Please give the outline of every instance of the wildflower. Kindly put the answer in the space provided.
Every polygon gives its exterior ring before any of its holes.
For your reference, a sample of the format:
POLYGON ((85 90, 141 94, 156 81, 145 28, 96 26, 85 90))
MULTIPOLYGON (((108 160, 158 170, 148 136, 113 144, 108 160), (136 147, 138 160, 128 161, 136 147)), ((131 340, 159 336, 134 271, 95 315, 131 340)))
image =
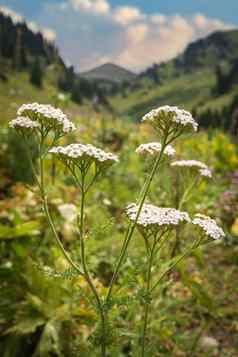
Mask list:
POLYGON ((212 178, 212 173, 210 169, 208 168, 204 169, 199 170, 201 176, 208 177, 208 178, 212 178))
POLYGON ((57 129, 65 133, 71 132, 71 131, 75 130, 75 126, 60 109, 57 109, 50 105, 39 104, 37 103, 30 104, 24 104, 19 108, 17 112, 18 116, 28 116, 31 120, 36 121, 42 126, 47 128, 47 130, 53 129, 57 129))
POLYGON ((197 167, 201 169, 207 169, 207 165, 199 161, 195 160, 179 160, 181 161, 176 161, 170 164, 172 165, 170 166, 190 167, 197 167))
MULTIPOLYGON (((171 208, 158 207, 151 204, 144 204, 141 211, 137 221, 137 225, 143 228, 158 228, 162 226, 174 226, 180 223, 185 222, 190 222, 190 218, 187 212, 184 212, 171 208)), ((128 217, 131 221, 135 221, 138 213, 139 206, 133 203, 126 207, 126 213, 128 217)))
POLYGON ((63 146, 53 147, 49 152, 58 156, 60 160, 69 165, 75 165, 79 167, 85 163, 91 163, 95 162, 98 167, 107 166, 119 161, 118 157, 111 153, 107 153, 100 149, 95 147, 90 144, 71 144, 64 147, 63 146))
POLYGON ((171 134, 176 137, 180 135, 185 130, 192 130, 197 131, 198 127, 197 123, 192 116, 190 112, 186 111, 175 106, 163 106, 156 109, 153 109, 142 118, 142 121, 151 123, 153 127, 161 133, 167 133, 167 135, 171 134))
POLYGON ((225 234, 223 230, 217 225, 216 221, 208 216, 201 214, 196 214, 194 219, 192 220, 192 224, 197 225, 203 230, 206 235, 215 240, 221 239, 221 238, 225 237, 225 234))
POLYGON ((9 122, 9 126, 12 128, 21 130, 30 129, 35 129, 39 127, 39 123, 30 119, 31 118, 25 117, 17 117, 17 118, 12 120, 9 122))
MULTIPOLYGON (((160 143, 156 142, 151 142, 153 143, 142 144, 136 149, 136 153, 141 154, 141 155, 148 154, 153 156, 158 154, 161 152, 162 146, 160 143)), ((175 154, 175 150, 171 145, 167 145, 165 148, 164 153, 168 156, 174 156, 175 154)))
POLYGON ((212 177, 212 173, 208 166, 200 161, 194 160, 178 160, 180 161, 175 161, 171 163, 171 166, 175 167, 174 166, 186 168, 191 168, 197 170, 200 174, 202 176, 210 178, 212 177))
POLYGON ((73 222, 77 216, 77 207, 73 204, 60 204, 62 205, 58 206, 58 209, 61 215, 65 220, 69 222, 73 222))

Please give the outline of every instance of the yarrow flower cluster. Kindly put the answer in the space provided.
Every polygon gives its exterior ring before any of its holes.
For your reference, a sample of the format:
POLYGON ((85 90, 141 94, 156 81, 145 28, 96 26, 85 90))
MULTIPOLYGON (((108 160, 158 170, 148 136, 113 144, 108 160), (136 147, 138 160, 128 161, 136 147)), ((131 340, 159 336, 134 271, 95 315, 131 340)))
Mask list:
POLYGON ((49 152, 58 156, 60 160, 75 164, 79 164, 83 161, 93 161, 99 164, 105 164, 110 165, 114 163, 119 161, 118 156, 111 153, 108 153, 90 144, 71 144, 64 147, 63 146, 53 147, 49 152))
POLYGON ((29 117, 32 121, 36 121, 50 129, 55 128, 60 128, 64 134, 72 131, 76 129, 75 126, 61 110, 53 107, 54 106, 35 103, 31 104, 24 104, 18 109, 17 114, 19 116, 25 116, 29 117))
POLYGON ((19 117, 18 117, 9 122, 9 126, 12 128, 17 129, 34 129, 39 127, 39 123, 35 121, 34 121, 27 117, 21 117, 23 116, 19 117))
MULTIPOLYGON (((152 143, 142 144, 136 149, 136 153, 140 154, 141 155, 148 154, 153 156, 159 154, 161 151, 162 147, 161 143, 155 142, 150 142, 152 143)), ((175 150, 171 145, 167 145, 164 151, 164 153, 168 156, 174 156, 175 154, 175 150)))
POLYGON ((171 162, 171 166, 175 167, 174 166, 186 168, 193 168, 198 169, 199 172, 201 176, 207 177, 210 178, 212 177, 212 173, 210 169, 209 169, 207 165, 199 161, 195 160, 180 160, 172 163, 171 162))
POLYGON ((198 225, 203 230, 206 235, 215 240, 217 240, 225 237, 225 234, 223 230, 217 225, 216 221, 208 216, 200 214, 196 214, 194 220, 193 218, 192 222, 194 225, 198 225))
MULTIPOLYGON (((162 226, 170 226, 170 225, 174 226, 180 223, 185 222, 191 222, 190 218, 187 212, 184 212, 171 208, 158 207, 151 204, 144 204, 141 211, 137 221, 137 225, 144 228, 148 227, 149 228, 154 228, 162 226)), ((139 206, 133 203, 126 207, 126 213, 128 217, 131 221, 135 221, 138 213, 139 206)))
POLYGON ((198 127, 197 123, 192 116, 190 112, 186 111, 175 106, 170 106, 166 105, 152 110, 143 117, 142 120, 144 122, 149 122, 156 128, 163 131, 173 126, 177 128, 177 130, 186 129, 191 129, 197 131, 198 127))

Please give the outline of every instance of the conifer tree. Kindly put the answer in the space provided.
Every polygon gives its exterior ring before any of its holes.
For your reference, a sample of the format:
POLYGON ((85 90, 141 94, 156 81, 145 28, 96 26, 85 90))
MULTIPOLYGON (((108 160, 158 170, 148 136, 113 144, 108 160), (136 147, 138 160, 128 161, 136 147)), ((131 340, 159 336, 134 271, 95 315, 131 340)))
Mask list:
POLYGON ((38 57, 37 57, 33 63, 32 66, 30 74, 30 82, 34 85, 40 88, 42 87, 43 81, 43 72, 41 66, 41 64, 38 57))

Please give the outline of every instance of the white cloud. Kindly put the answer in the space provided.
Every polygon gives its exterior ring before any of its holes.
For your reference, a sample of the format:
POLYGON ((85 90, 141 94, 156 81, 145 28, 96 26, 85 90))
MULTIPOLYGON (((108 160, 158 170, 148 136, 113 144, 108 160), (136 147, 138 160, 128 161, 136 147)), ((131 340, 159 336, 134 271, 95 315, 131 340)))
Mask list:
POLYGON ((232 24, 227 24, 222 21, 218 19, 213 19, 205 17, 203 14, 197 14, 193 16, 192 21, 192 22, 197 29, 197 31, 200 31, 202 35, 204 31, 207 32, 212 32, 216 30, 228 30, 235 26, 230 25, 232 24))
POLYGON ((207 19, 204 15, 200 14, 198 14, 194 16, 194 22, 197 27, 201 29, 207 28, 206 27, 208 23, 208 20, 207 19))
POLYGON ((27 23, 28 28, 34 33, 38 33, 40 30, 38 24, 33 21, 31 21, 27 23))
MULTIPOLYGON (((55 4, 49 3, 43 6, 36 21, 42 25, 40 27, 34 22, 27 23, 34 32, 41 31, 49 42, 55 39, 55 32, 49 29, 51 25, 57 30, 57 43, 60 49, 62 56, 75 66, 77 70, 84 71, 108 61, 116 63, 135 71, 140 71, 155 62, 159 63, 170 59, 181 53, 189 43, 207 35, 216 30, 226 30, 235 27, 218 19, 209 18, 199 13, 189 17, 177 14, 170 16, 159 13, 149 14, 143 13, 139 8, 131 6, 110 6, 109 0, 64 0, 55 4)), ((22 21, 22 17, 18 14, 12 12, 15 21, 22 21)))
POLYGON ((127 26, 124 36, 124 43, 119 54, 112 55, 111 60, 130 69, 139 71, 155 62, 158 63, 169 60, 182 52, 190 42, 207 35, 214 31, 231 29, 233 26, 216 19, 211 19, 199 14, 191 18, 187 18, 180 15, 170 16, 161 15, 152 16, 142 23, 138 23, 134 25, 127 26))
POLYGON ((55 41, 56 37, 56 32, 49 28, 43 27, 45 28, 40 28, 36 22, 32 21, 28 22, 27 21, 27 25, 30 30, 35 34, 41 32, 43 36, 47 41, 51 42, 55 41))
POLYGON ((110 9, 110 4, 106 1, 108 0, 70 0, 71 5, 72 5, 75 10, 79 10, 87 12, 92 12, 98 14, 105 14, 109 13, 110 9))
POLYGON ((165 15, 161 14, 154 14, 150 16, 151 23, 155 24, 156 25, 164 25, 166 22, 167 17, 165 15))
POLYGON ((121 25, 128 25, 136 21, 141 20, 145 17, 138 8, 129 6, 121 6, 116 8, 112 14, 112 16, 113 20, 121 25))
POLYGON ((134 43, 134 44, 138 44, 145 41, 143 40, 145 40, 149 30, 148 26, 145 24, 135 24, 137 25, 130 26, 127 31, 127 35, 128 41, 134 43))
POLYGON ((40 29, 40 31, 45 39, 46 40, 49 42, 53 42, 55 41, 57 36, 55 31, 50 28, 49 28, 43 27, 45 28, 40 29))

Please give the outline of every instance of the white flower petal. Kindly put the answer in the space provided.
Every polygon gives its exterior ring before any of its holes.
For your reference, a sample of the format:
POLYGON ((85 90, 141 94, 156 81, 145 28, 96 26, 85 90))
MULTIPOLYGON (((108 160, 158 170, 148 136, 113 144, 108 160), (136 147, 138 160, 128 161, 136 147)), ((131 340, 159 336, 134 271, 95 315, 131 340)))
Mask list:
POLYGON ((196 214, 194 219, 192 220, 192 224, 197 225, 203 230, 206 235, 214 239, 215 240, 217 240, 225 237, 225 234, 223 230, 217 225, 216 221, 208 216, 200 214, 196 214))
MULTIPOLYGON (((190 218, 187 212, 184 212, 171 208, 158 207, 151 204, 144 204, 140 213, 137 223, 139 226, 148 227, 152 226, 154 227, 167 226, 171 225, 173 226, 183 222, 190 222, 190 218)), ((126 209, 126 213, 128 217, 131 221, 135 221, 138 213, 139 206, 133 203, 129 205, 126 209)))
POLYGON ((186 111, 175 106, 170 106, 166 105, 152 110, 143 117, 142 120, 144 122, 149 122, 155 125, 162 126, 160 125, 168 124, 169 121, 172 124, 178 124, 182 127, 189 127, 193 129, 195 131, 197 131, 198 127, 197 123, 192 116, 190 112, 186 111))

